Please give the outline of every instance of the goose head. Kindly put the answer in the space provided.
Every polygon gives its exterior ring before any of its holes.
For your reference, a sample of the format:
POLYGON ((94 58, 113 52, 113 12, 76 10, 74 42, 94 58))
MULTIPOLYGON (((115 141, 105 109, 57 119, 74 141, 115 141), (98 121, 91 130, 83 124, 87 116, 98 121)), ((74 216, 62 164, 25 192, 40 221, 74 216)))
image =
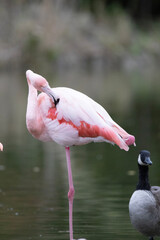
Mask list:
POLYGON ((144 166, 152 165, 152 162, 150 158, 150 152, 146 150, 141 150, 138 156, 138 163, 139 165, 144 166))

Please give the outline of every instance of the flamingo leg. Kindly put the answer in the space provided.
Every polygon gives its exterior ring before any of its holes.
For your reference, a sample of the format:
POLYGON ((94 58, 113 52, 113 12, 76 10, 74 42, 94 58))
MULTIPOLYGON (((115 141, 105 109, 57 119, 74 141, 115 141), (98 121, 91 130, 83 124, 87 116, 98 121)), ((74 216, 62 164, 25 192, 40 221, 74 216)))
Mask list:
POLYGON ((70 148, 68 147, 64 148, 66 149, 66 154, 67 164, 68 172, 69 188, 68 196, 69 204, 69 228, 70 236, 70 240, 73 240, 73 219, 72 217, 73 213, 72 215, 73 209, 73 205, 74 193, 74 189, 72 175, 71 165, 70 154, 70 148))

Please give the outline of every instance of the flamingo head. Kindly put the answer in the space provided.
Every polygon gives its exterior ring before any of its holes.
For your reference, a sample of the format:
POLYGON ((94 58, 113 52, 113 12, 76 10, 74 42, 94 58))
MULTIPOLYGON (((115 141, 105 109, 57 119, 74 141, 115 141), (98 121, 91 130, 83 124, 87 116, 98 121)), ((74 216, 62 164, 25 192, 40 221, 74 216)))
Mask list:
POLYGON ((40 75, 33 72, 34 71, 28 70, 26 72, 26 77, 29 85, 31 85, 36 89, 39 91, 46 93, 53 101, 56 106, 59 101, 59 99, 50 87, 46 79, 40 75))
POLYGON ((30 70, 27 70, 26 73, 26 77, 29 85, 31 84, 33 87, 39 91, 43 92, 44 87, 45 88, 48 88, 49 86, 49 85, 45 78, 38 74, 37 74, 30 70))

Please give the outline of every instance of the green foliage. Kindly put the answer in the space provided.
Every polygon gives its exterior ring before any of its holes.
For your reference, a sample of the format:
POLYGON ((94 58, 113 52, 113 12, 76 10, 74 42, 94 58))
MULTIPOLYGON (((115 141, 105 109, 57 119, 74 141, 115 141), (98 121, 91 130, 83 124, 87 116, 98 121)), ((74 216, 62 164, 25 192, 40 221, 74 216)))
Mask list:
POLYGON ((58 51, 56 49, 52 48, 49 48, 44 50, 45 57, 48 62, 51 62, 57 59, 58 57, 58 51))
POLYGON ((40 41, 38 37, 32 33, 29 33, 28 38, 26 41, 25 46, 26 50, 32 52, 33 53, 37 52, 38 49, 40 44, 40 41))

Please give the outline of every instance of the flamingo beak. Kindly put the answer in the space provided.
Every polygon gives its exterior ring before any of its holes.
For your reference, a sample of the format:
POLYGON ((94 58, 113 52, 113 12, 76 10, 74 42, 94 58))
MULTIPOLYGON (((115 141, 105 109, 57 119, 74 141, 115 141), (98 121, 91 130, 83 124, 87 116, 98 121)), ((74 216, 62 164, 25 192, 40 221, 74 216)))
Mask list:
POLYGON ((47 85, 42 87, 41 86, 42 91, 48 95, 52 100, 54 102, 55 106, 57 105, 60 99, 57 97, 56 96, 53 92, 53 90, 51 89, 49 85, 47 85))

